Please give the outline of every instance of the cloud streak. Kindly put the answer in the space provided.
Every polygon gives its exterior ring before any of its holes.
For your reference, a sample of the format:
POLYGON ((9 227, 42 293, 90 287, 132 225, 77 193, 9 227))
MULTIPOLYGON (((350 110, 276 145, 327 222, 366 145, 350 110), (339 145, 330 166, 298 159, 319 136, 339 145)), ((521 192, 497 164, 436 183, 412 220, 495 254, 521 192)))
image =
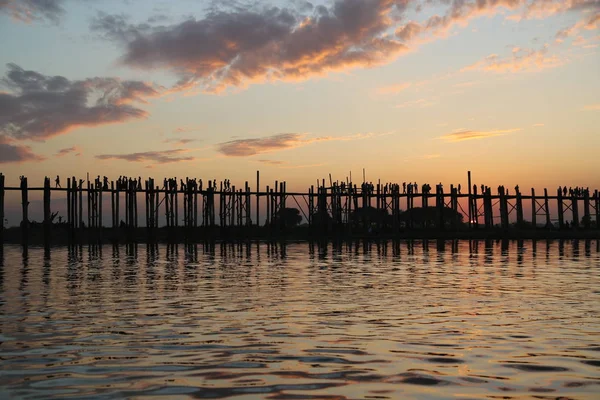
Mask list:
POLYGON ((154 86, 146 82, 97 77, 73 82, 62 76, 47 76, 35 71, 26 70, 14 64, 8 64, 8 71, 5 77, 0 80, 1 85, 8 88, 10 92, 0 92, 0 133, 18 139, 42 140, 65 133, 79 127, 90 127, 144 118, 149 114, 145 111, 131 104, 133 103, 146 103, 146 98, 159 96, 159 92, 154 86))
POLYGON ((484 71, 500 73, 506 73, 529 72, 538 71, 544 69, 557 67, 563 65, 566 61, 554 55, 548 55, 548 45, 544 45, 540 50, 514 48, 510 56, 502 58, 496 54, 489 55, 484 59, 462 69, 462 71, 484 71))
POLYGON ((596 104, 586 105, 583 110, 586 111, 600 111, 600 103, 596 104))
POLYGON ((0 13, 4 13, 9 15, 15 20, 22 22, 29 23, 35 20, 47 20, 57 24, 65 12, 64 8, 62 6, 64 0, 0 0, 0 13))
POLYGON ((122 154, 110 154, 96 155, 95 158, 102 160, 121 160, 131 162, 152 162, 158 164, 164 164, 188 161, 193 161, 196 157, 188 156, 180 156, 189 150, 183 149, 174 149, 172 150, 153 151, 122 154))
POLYGON ((407 89, 411 86, 411 83, 401 83, 403 84, 398 84, 394 85, 379 87, 375 90, 375 93, 379 95, 392 95, 397 94, 407 89))
POLYGON ((169 143, 179 145, 185 145, 190 143, 196 141, 196 139, 186 138, 180 138, 182 139, 176 138, 171 138, 163 140, 164 143, 169 143))
POLYGON ((81 155, 81 149, 77 146, 72 146, 72 147, 60 149, 56 154, 57 157, 60 157, 73 153, 77 156, 81 155))
POLYGON ((307 145, 315 142, 336 141, 345 141, 362 139, 375 136, 372 134, 363 134, 335 137, 330 136, 311 138, 305 134, 295 133, 285 133, 261 138, 239 139, 217 144, 217 151, 226 156, 235 157, 246 157, 264 153, 290 149, 307 145))
POLYGON ((443 139, 450 142, 458 142, 468 140, 473 140, 484 139, 498 136, 502 136, 511 133, 516 132, 522 130, 519 128, 512 128, 514 129, 497 130, 487 131, 483 131, 463 130, 452 132, 441 137, 443 139))

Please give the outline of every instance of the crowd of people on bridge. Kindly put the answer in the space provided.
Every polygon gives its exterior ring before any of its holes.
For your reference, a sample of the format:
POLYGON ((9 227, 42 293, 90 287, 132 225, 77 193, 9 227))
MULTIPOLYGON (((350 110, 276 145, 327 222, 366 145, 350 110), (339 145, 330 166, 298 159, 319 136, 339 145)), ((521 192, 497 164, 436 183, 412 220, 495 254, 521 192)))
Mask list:
POLYGON ((589 187, 584 188, 582 187, 574 187, 576 188, 569 187, 568 190, 566 186, 563 187, 559 186, 557 190, 563 194, 563 196, 567 196, 567 194, 570 196, 582 197, 583 196, 589 196, 590 192, 589 187))

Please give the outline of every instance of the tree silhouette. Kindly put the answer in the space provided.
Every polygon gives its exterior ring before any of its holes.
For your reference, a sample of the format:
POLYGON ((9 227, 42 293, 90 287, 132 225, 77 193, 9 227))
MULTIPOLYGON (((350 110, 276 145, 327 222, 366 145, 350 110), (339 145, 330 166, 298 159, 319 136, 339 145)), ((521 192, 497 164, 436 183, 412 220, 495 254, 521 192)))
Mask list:
POLYGON ((299 210, 295 208, 283 208, 277 213, 275 223, 281 222, 287 227, 294 227, 298 225, 302 221, 302 217, 299 210))

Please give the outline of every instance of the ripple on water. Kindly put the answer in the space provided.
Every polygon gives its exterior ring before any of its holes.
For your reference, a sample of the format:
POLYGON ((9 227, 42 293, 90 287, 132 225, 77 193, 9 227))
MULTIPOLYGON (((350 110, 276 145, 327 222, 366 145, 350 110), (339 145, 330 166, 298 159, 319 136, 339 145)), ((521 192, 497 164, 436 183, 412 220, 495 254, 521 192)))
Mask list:
POLYGON ((593 366, 600 367, 600 360, 583 360, 582 363, 593 366))
POLYGON ((454 391, 471 398, 596 398, 599 389, 600 345, 597 334, 600 329, 598 299, 589 295, 600 287, 599 251, 579 254, 580 242, 528 242, 524 246, 494 242, 459 242, 443 251, 426 240, 392 244, 327 244, 328 248, 304 243, 196 246, 105 246, 99 250, 56 248, 47 259, 43 249, 30 249, 26 257, 21 247, 4 247, 0 260, 0 398, 121 398, 152 397, 285 399, 408 398, 445 399, 454 391))
POLYGON ((515 362, 511 363, 502 364, 504 367, 516 369, 527 372, 562 372, 569 371, 569 369, 565 367, 553 366, 547 365, 543 365, 527 363, 520 363, 515 362))
POLYGON ((445 364, 460 364, 464 363, 464 360, 458 359, 459 358, 444 357, 433 357, 431 358, 426 358, 425 360, 432 363, 445 364))

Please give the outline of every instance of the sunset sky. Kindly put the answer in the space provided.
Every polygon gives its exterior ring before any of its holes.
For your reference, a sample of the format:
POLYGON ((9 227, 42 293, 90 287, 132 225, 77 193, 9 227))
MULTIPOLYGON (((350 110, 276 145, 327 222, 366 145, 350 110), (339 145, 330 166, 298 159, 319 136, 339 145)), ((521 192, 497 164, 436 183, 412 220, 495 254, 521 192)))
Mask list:
POLYGON ((41 185, 44 176, 93 176, 192 177, 254 183, 256 170, 260 170, 264 185, 278 179, 288 181, 288 190, 301 190, 332 173, 333 179, 345 180, 351 170, 355 181, 362 180, 362 169, 366 168, 367 180, 466 183, 466 170, 472 170, 475 183, 554 189, 558 185, 600 187, 600 0, 367 0, 246 2, 241 1, 61 0, 0 0, 0 171, 7 176, 7 184, 17 187, 19 174, 29 176, 30 185, 41 185))

